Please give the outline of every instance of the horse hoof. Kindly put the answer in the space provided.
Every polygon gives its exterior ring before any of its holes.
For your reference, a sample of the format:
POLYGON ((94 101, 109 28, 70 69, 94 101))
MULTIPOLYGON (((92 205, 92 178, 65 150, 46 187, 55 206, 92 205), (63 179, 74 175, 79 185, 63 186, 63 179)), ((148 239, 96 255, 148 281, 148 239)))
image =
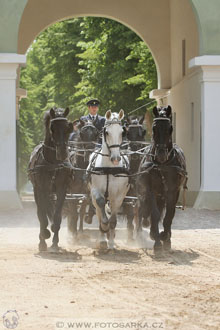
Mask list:
POLYGON ((168 241, 169 240, 171 236, 169 232, 165 232, 163 231, 161 232, 160 232, 159 236, 161 241, 168 241))
POLYGON ((151 230, 150 232, 150 236, 151 240, 155 240, 155 236, 153 232, 151 230))
POLYGON ((107 241, 102 241, 100 242, 99 243, 99 249, 102 250, 107 250, 108 248, 107 241))
POLYGON ((87 224, 92 224, 92 217, 86 216, 84 220, 87 224))
POLYGON ((53 245, 49 248, 49 252, 54 253, 58 253, 59 252, 59 248, 58 245, 53 245))
POLYGON ((170 239, 168 240, 163 242, 163 247, 165 251, 170 251, 171 249, 171 240, 170 239))
POLYGON ((105 223, 101 222, 101 228, 104 233, 108 232, 109 230, 109 223, 105 223))
POLYGON ((44 229, 41 234, 42 238, 45 239, 49 239, 51 235, 50 231, 48 229, 44 229))
POLYGON ((72 241, 75 242, 78 240, 78 236, 77 233, 71 233, 71 237, 70 235, 72 241))
POLYGON ((110 250, 114 250, 115 246, 114 242, 108 242, 108 247, 110 250))
POLYGON ((155 242, 154 247, 154 252, 156 256, 157 254, 157 256, 161 254, 163 249, 162 243, 160 242, 155 242))
POLYGON ((39 252, 43 252, 47 251, 47 246, 46 242, 43 241, 39 243, 38 248, 39 248, 39 252))
POLYGON ((148 228, 150 225, 150 221, 148 219, 144 219, 142 223, 142 225, 144 228, 148 228))

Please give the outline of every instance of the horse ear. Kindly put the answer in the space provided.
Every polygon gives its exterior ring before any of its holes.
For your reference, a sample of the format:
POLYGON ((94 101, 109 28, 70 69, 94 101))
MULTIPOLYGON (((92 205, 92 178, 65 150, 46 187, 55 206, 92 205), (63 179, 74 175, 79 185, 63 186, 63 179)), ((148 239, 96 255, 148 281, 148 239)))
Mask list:
POLYGON ((144 114, 139 121, 139 124, 142 125, 145 117, 144 114))
POLYGON ((119 113, 118 119, 121 120, 124 118, 124 111, 122 108, 119 113))
POLYGON ((106 120, 109 120, 111 117, 111 110, 108 110, 105 115, 106 120))
POLYGON ((155 106, 153 109, 153 113, 155 117, 155 118, 159 117, 159 112, 157 107, 155 106))
POLYGON ((55 112, 53 108, 51 108, 49 112, 50 114, 50 116, 53 120, 55 117, 55 112))
POLYGON ((168 118, 171 116, 172 110, 171 106, 169 104, 166 109, 166 114, 168 118))
POLYGON ((67 107, 64 112, 63 116, 66 117, 67 117, 67 116, 69 113, 70 109, 67 107))

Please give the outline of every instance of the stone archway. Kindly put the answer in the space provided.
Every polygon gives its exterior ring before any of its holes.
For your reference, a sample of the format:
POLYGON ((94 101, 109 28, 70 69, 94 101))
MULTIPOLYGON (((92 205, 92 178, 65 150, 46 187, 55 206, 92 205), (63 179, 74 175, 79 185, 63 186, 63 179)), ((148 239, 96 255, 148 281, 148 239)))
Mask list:
POLYGON ((119 3, 117 0, 109 1, 96 0, 92 2, 88 0, 84 1, 76 1, 66 0, 65 5, 58 0, 38 0, 40 1, 29 0, 24 10, 19 27, 18 42, 18 53, 25 54, 29 46, 40 32, 50 25, 58 21, 74 17, 91 16, 104 17, 116 20, 127 26, 141 37, 146 43, 151 50, 157 66, 158 76, 158 82, 159 88, 168 88, 171 86, 170 75, 170 44, 169 21, 169 0, 160 1, 156 0, 149 0, 146 5, 146 1, 138 0, 138 5, 134 5, 133 1, 121 0, 119 3), (157 5, 161 6, 159 12, 157 5))
MULTIPOLYGON (((209 178, 208 170, 209 166, 203 161, 205 152, 200 142, 200 137, 207 133, 203 126, 200 127, 201 118, 207 111, 208 102, 203 103, 205 89, 200 81, 204 78, 204 74, 202 74, 207 66, 214 68, 219 67, 220 59, 212 61, 211 56, 206 61, 192 60, 189 68, 188 64, 190 60, 207 52, 211 54, 207 37, 210 29, 205 26, 203 16, 205 4, 199 5, 197 0, 183 0, 179 2, 172 0, 140 0, 136 1, 130 0, 116 0, 110 1, 96 0, 92 1, 88 0, 83 1, 77 0, 65 0, 61 2, 57 0, 23 0, 26 4, 21 17, 18 32, 17 53, 25 54, 29 46, 37 35, 48 26, 58 21, 72 17, 89 16, 98 16, 114 19, 127 26, 135 32, 144 40, 151 50, 157 66, 158 76, 158 90, 151 92, 153 98, 165 97, 163 101, 172 105, 176 114, 176 141, 183 147, 188 161, 190 201, 191 205, 200 190, 200 185, 205 190, 220 192, 220 182, 217 178, 218 172, 217 168, 212 168, 215 177, 214 181, 209 178)), ((208 79, 217 79, 211 75, 208 79)), ((220 160, 216 156, 217 165, 220 160)), ((213 8, 217 6, 216 0, 213 8)), ((218 96, 208 93, 216 98, 218 96)), ((215 54, 219 51, 215 48, 215 54)))

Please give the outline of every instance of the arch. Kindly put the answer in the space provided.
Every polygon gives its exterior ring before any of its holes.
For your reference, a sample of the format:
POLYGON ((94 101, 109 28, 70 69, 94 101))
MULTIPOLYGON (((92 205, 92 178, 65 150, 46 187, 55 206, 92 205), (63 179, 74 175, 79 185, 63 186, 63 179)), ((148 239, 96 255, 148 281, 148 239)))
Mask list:
POLYGON ((92 1, 88 0, 83 1, 77 0, 65 0, 61 2, 60 0, 53 0, 53 3, 49 0, 29 0, 24 10, 20 23, 18 37, 18 53, 25 54, 30 45, 39 33, 52 24, 59 21, 74 17, 92 16, 109 18, 117 21, 125 25, 135 32, 146 43, 150 49, 154 58, 157 67, 158 79, 158 88, 170 88, 171 84, 170 55, 170 23, 169 0, 149 0, 146 5, 146 0, 139 0, 135 2, 131 0, 114 0, 110 1, 96 0, 92 1))
POLYGON ((198 28, 199 36, 199 55, 220 55, 220 29, 219 20, 220 4, 219 0, 212 0, 211 3, 205 0, 189 0, 191 6, 196 18, 198 28))

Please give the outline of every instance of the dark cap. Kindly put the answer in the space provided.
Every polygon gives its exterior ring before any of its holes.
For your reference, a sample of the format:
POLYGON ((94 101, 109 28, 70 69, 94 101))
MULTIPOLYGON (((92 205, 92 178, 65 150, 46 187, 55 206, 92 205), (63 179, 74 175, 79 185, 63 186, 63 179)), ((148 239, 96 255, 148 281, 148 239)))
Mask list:
POLYGON ((86 103, 88 107, 89 106, 99 106, 100 105, 100 101, 97 99, 92 99, 90 100, 86 103))

